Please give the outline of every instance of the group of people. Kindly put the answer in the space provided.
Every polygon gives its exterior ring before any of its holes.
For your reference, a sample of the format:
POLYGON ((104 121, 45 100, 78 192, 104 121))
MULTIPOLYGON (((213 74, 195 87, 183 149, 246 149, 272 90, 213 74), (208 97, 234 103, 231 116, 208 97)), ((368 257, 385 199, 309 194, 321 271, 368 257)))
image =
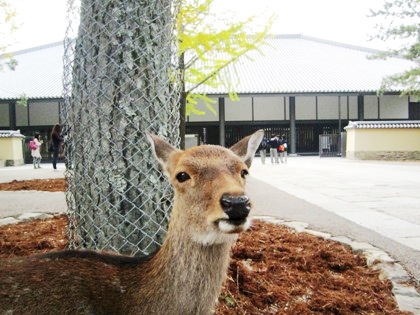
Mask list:
MULTIPOLYGON (((63 141, 63 138, 61 134, 61 128, 59 124, 55 124, 52 129, 50 136, 50 145, 49 150, 52 154, 52 159, 53 169, 55 170, 57 169, 57 165, 60 148, 63 141)), ((32 141, 34 145, 31 149, 31 154, 33 158, 33 164, 35 169, 40 168, 41 159, 42 159, 40 148, 44 142, 41 138, 40 133, 35 133, 34 137, 32 141)))
POLYGON ((279 156, 281 163, 287 163, 287 140, 284 134, 282 136, 278 135, 273 135, 269 140, 264 136, 259 146, 258 151, 260 152, 261 162, 265 164, 267 149, 269 149, 270 155, 271 164, 279 164, 279 156))

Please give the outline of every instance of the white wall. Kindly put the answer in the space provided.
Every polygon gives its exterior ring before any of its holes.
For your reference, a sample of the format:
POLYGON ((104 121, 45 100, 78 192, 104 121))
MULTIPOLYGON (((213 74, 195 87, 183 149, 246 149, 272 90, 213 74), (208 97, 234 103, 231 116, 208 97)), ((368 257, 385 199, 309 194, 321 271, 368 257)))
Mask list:
POLYGON ((254 103, 254 120, 285 120, 285 98, 282 96, 269 96, 265 97, 253 97, 254 103))
POLYGON ((295 108, 296 120, 315 120, 316 118, 316 100, 315 96, 296 96, 295 99, 295 108))
POLYGON ((5 127, 9 127, 10 123, 9 116, 9 104, 7 103, 2 103, 4 104, 0 104, 0 126, 5 127))
POLYGON ((380 119, 408 119, 409 115, 408 110, 408 105, 409 101, 407 96, 390 95, 388 96, 380 96, 380 119))
POLYGON ((353 120, 358 119, 358 111, 357 96, 349 96, 349 116, 348 118, 353 120))
POLYGON ((195 108, 200 111, 204 112, 204 114, 203 115, 199 115, 194 113, 191 113, 188 117, 188 121, 191 122, 205 122, 203 121, 210 122, 219 121, 219 109, 218 98, 210 98, 215 100, 215 103, 211 105, 216 112, 216 114, 215 114, 209 109, 207 107, 203 101, 202 100, 198 100, 198 104, 195 105, 195 108))
POLYGON ((29 120, 31 126, 36 126, 49 125, 59 123, 59 104, 57 100, 53 102, 31 102, 28 104, 29 108, 29 120))
POLYGON ((225 99, 225 121, 252 121, 252 97, 240 97, 240 101, 232 101, 228 98, 225 99))
POLYGON ((16 104, 16 125, 19 126, 28 126, 28 105, 25 106, 16 104))
MULTIPOLYGON (((289 96, 257 96, 253 98, 249 96, 242 96, 239 101, 232 101, 228 98, 225 98, 226 121, 262 121, 285 120, 290 119, 289 114, 289 96)), ((295 108, 297 120, 331 120, 338 119, 338 105, 340 102, 341 112, 341 119, 347 119, 354 120, 358 119, 358 111, 357 96, 318 96, 318 106, 316 106, 316 96, 295 96, 296 104, 295 108)), ((392 96, 380 96, 380 107, 378 112, 378 97, 375 95, 364 96, 364 119, 408 119, 408 97, 392 96)), ((191 114, 189 118, 189 122, 214 122, 219 121, 218 106, 218 99, 214 98, 217 103, 213 106, 218 115, 214 115, 201 101, 196 105, 197 109, 205 112, 204 115, 191 114)))
POLYGON ((339 117, 339 110, 338 106, 339 102, 339 97, 337 96, 319 96, 318 99, 318 118, 319 120, 332 119, 338 119, 339 117))
POLYGON ((377 119, 379 118, 378 107, 378 97, 376 96, 364 96, 364 119, 377 119))
POLYGON ((343 119, 347 119, 348 115, 347 98, 346 96, 341 96, 340 98, 339 96, 340 112, 340 118, 343 119))

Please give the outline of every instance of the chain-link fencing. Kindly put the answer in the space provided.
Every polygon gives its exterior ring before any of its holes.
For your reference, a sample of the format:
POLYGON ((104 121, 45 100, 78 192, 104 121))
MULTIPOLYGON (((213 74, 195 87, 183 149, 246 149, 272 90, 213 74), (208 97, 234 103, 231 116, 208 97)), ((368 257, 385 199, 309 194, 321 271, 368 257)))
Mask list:
POLYGON ((179 143, 179 104, 180 86, 177 69, 177 42, 175 26, 175 15, 178 3, 171 0, 69 0, 68 5, 68 28, 65 40, 64 73, 64 103, 61 110, 66 161, 66 178, 68 185, 66 196, 68 206, 70 246, 74 248, 89 248, 110 250, 133 255, 147 254, 157 249, 165 236, 169 213, 172 203, 172 189, 160 171, 146 138, 146 131, 158 134, 168 139, 176 147, 179 143))

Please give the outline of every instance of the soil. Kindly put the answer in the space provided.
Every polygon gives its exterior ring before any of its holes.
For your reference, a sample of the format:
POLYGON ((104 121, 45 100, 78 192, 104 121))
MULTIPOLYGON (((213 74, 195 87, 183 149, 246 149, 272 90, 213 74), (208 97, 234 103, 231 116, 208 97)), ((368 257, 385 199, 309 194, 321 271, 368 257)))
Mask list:
MULTIPOLYGON (((391 292, 392 283, 379 279, 378 272, 368 267, 363 256, 353 252, 349 246, 305 233, 298 233, 286 227, 256 220, 250 230, 242 234, 232 250, 232 259, 228 272, 228 276, 221 293, 215 314, 397 314, 412 314, 408 312, 399 311, 394 297, 391 292)), ((66 215, 58 215, 53 218, 0 226, 0 260, 10 257, 32 255, 66 248, 68 241, 66 234, 67 220, 66 215)), ((65 183, 63 179, 39 180, 6 183, 0 184, 0 190, 32 190, 65 191, 65 183)))
POLYGON ((59 178, 57 179, 43 179, 25 180, 21 181, 13 180, 12 182, 4 183, 0 183, 0 190, 12 191, 23 190, 33 190, 44 191, 57 192, 66 190, 66 184, 64 178, 59 178))

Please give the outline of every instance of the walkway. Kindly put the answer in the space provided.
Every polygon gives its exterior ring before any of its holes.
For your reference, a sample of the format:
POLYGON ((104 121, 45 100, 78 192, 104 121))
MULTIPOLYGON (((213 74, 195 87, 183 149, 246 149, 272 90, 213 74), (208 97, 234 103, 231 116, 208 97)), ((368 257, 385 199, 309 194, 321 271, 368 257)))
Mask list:
MULTIPOLYGON (((37 213, 42 212, 57 213, 66 211, 67 207, 65 199, 64 193, 60 192, 19 191, 0 191, 0 218, 15 216, 25 213, 37 213)), ((9 182, 16 180, 47 179, 50 178, 60 178, 64 177, 64 163, 59 163, 57 167, 59 171, 54 171, 51 164, 41 164, 42 169, 34 169, 31 164, 21 166, 9 167, 0 167, 0 183, 9 182)))
POLYGON ((268 160, 264 166, 258 157, 252 166, 251 173, 254 177, 288 193, 334 213, 362 226, 368 228, 411 248, 420 251, 420 162, 391 162, 353 161, 342 158, 296 157, 289 157, 287 164, 272 165, 268 160))

